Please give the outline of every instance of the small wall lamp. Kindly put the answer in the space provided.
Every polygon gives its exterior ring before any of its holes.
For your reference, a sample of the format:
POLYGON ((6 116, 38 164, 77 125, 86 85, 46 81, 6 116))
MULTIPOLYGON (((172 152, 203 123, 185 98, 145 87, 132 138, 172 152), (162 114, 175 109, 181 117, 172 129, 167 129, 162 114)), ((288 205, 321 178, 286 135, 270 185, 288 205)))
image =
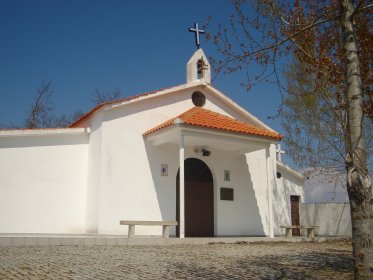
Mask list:
POLYGON ((203 156, 210 156, 211 153, 212 152, 205 149, 202 149, 201 151, 203 156))

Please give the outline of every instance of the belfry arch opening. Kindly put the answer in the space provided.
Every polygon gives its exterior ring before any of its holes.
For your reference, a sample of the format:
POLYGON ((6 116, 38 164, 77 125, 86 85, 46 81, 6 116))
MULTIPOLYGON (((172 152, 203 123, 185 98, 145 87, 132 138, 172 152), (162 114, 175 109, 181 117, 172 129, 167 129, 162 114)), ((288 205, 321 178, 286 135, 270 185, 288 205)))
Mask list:
POLYGON ((206 66, 206 64, 202 58, 197 61, 197 79, 203 79, 204 77, 205 72, 207 64, 206 66))

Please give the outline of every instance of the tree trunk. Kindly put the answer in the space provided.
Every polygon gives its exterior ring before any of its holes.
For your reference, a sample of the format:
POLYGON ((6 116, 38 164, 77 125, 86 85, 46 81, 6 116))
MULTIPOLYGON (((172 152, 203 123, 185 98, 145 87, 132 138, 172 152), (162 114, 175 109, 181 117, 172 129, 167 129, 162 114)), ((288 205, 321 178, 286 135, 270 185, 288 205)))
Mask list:
POLYGON ((351 0, 340 0, 342 33, 342 41, 346 63, 346 82, 346 86, 348 126, 346 149, 347 149, 346 161, 347 175, 347 188, 349 196, 352 227, 352 237, 355 279, 373 279, 373 220, 371 179, 368 172, 366 160, 366 151, 363 132, 363 115, 362 102, 363 98, 362 85, 360 73, 360 64, 358 54, 353 21, 354 8, 351 0))

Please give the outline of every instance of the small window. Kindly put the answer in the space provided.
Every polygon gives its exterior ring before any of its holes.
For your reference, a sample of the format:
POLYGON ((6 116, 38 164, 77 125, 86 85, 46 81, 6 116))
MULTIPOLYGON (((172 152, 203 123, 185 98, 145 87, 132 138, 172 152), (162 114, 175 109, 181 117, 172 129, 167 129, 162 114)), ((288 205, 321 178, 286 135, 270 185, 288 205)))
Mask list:
POLYGON ((192 95, 192 101, 194 105, 198 107, 202 107, 204 106, 206 102, 206 98, 203 93, 199 92, 200 91, 195 91, 192 95))
POLYGON ((234 190, 231 188, 220 188, 220 200, 224 200, 233 201, 234 199, 234 190))

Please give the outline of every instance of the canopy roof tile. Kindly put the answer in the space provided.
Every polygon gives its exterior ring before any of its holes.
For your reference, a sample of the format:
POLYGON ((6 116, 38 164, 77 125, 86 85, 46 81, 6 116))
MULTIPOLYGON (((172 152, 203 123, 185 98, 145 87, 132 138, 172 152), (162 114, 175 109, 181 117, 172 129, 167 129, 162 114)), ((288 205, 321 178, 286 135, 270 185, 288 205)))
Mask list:
POLYGON ((203 108, 197 107, 193 107, 193 108, 175 117, 170 119, 159 125, 145 132, 143 135, 146 136, 153 133, 165 128, 171 126, 176 123, 182 123, 187 125, 206 128, 219 130, 250 135, 258 136, 267 137, 278 140, 282 140, 283 136, 275 132, 266 129, 260 128, 250 125, 246 123, 218 113, 203 108))

